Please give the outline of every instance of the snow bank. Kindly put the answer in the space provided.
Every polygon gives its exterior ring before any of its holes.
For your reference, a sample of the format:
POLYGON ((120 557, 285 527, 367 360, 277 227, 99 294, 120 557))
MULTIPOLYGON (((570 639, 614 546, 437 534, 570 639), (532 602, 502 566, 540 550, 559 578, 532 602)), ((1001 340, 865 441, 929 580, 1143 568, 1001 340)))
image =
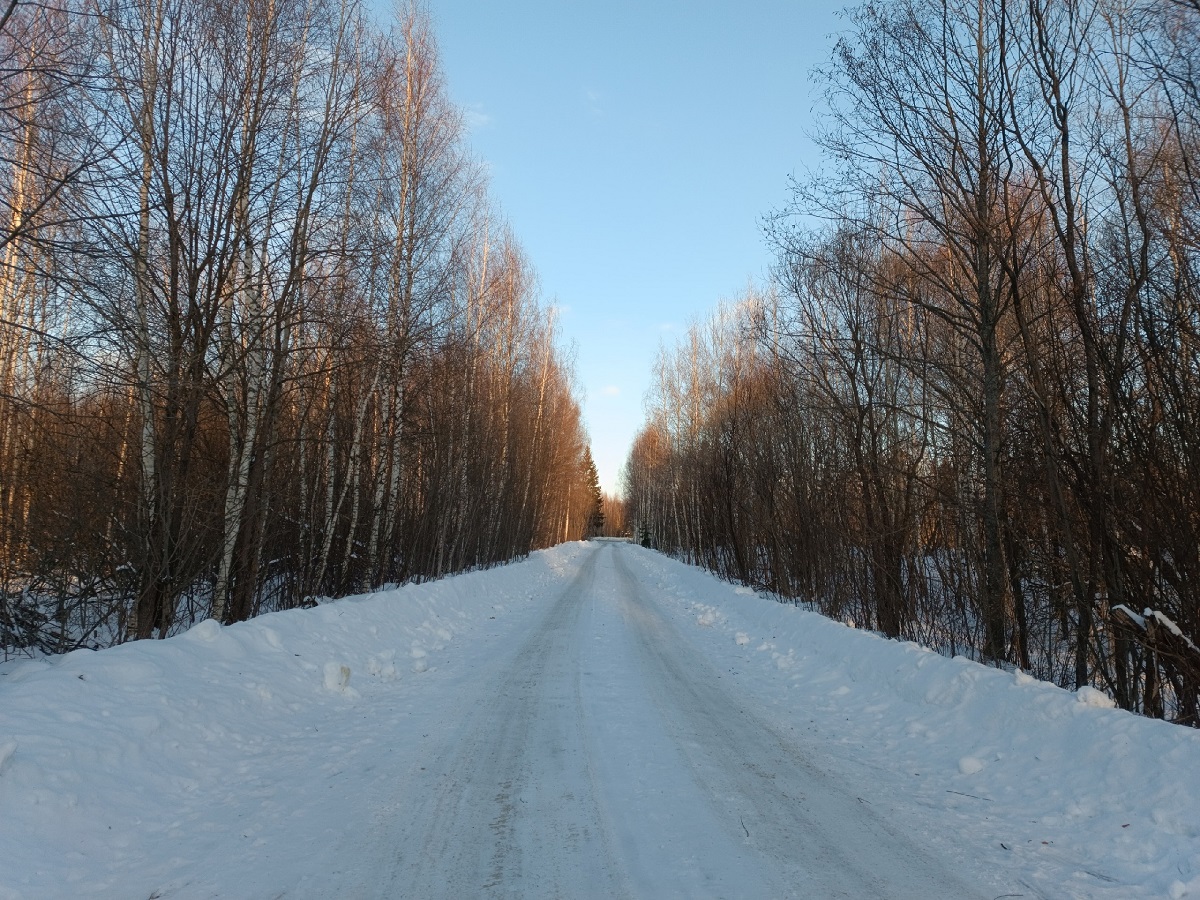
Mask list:
POLYGON ((1024 869, 1030 896, 1095 898, 1200 897, 1200 732, 1116 710, 1107 695, 1090 688, 1073 693, 1023 675, 987 667, 962 658, 948 659, 916 644, 891 641, 725 583, 704 572, 640 548, 631 548, 647 576, 677 613, 686 633, 726 672, 759 696, 776 722, 826 744, 831 768, 874 788, 874 803, 916 806, 928 819, 957 827, 996 870, 1024 869))
POLYGON ((66 897, 264 896, 288 868, 303 869, 306 858, 330 843, 339 823, 361 816, 345 776, 371 765, 381 742, 416 739, 374 718, 384 693, 400 695, 440 666, 454 666, 484 627, 529 608, 532 596, 575 572, 587 546, 576 544, 533 555, 522 563, 298 610, 276 613, 227 628, 208 620, 173 639, 132 643, 99 652, 77 651, 58 658, 11 661, 0 666, 0 899, 66 897))

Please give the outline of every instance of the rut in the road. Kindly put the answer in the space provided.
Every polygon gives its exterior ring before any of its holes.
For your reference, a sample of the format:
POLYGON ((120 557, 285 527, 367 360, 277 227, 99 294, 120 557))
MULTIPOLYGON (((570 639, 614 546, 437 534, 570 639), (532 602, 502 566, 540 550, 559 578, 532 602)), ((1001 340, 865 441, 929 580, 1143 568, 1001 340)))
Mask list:
POLYGON ((454 711, 462 723, 429 764, 420 795, 408 798, 409 822, 400 832, 389 895, 421 897, 505 896, 518 897, 745 897, 964 898, 973 893, 816 766, 793 739, 769 727, 702 658, 657 606, 653 590, 639 581, 621 545, 597 545, 524 643, 454 711))

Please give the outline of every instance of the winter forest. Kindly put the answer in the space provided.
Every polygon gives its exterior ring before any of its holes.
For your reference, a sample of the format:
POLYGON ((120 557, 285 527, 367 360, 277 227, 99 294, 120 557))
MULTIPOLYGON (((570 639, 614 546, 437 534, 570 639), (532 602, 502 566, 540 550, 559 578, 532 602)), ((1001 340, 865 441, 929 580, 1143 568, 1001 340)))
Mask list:
POLYGON ((893 0, 852 10, 830 62, 819 72, 829 107, 820 141, 830 167, 822 175, 794 180, 791 200, 764 220, 778 259, 773 283, 724 306, 660 359, 647 418, 626 465, 627 514, 641 542, 866 628, 1030 673, 1066 687, 1098 686, 1126 709, 1200 726, 1200 268, 1200 4, 1195 0, 893 0))
POLYGON ((601 494, 570 361, 531 264, 494 201, 442 79, 429 15, 407 5, 383 27, 359 0, 4 0, 0 5, 0 654, 65 651, 173 635, 208 617, 223 622, 497 563, 602 531, 634 540, 839 620, 1074 687, 1099 687, 1125 709, 1200 727, 1200 78, 1200 0, 882 0, 847 11, 835 50, 822 69, 824 170, 795 176, 762 222, 776 259, 772 279, 721 307, 661 354, 620 497, 601 494))
POLYGON ((427 14, 410 5, 384 30, 356 0, 52 0, 39 4, 9 0, 0 19, 0 423, 0 649, 60 652, 176 633, 207 617, 229 622, 334 596, 486 565, 584 534, 600 501, 568 361, 557 348, 554 311, 540 302, 533 268, 488 197, 482 167, 465 149, 462 115, 446 98, 427 14))

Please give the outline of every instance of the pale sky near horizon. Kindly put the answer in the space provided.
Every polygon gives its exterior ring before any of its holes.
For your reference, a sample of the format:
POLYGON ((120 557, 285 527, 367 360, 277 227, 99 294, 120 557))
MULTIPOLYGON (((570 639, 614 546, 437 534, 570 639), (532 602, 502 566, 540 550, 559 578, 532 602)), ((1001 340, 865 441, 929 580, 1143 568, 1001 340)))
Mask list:
POLYGON ((766 276, 773 257, 762 234, 761 219, 788 201, 788 177, 817 164, 817 152, 808 136, 820 91, 810 83, 810 72, 829 58, 843 0, 714 2, 607 0, 429 0, 449 96, 467 114, 470 147, 490 169, 491 192, 538 273, 544 300, 559 305, 564 345, 574 345, 583 410, 603 488, 614 490, 631 441, 643 422, 643 402, 660 342, 671 342, 687 325, 766 276))

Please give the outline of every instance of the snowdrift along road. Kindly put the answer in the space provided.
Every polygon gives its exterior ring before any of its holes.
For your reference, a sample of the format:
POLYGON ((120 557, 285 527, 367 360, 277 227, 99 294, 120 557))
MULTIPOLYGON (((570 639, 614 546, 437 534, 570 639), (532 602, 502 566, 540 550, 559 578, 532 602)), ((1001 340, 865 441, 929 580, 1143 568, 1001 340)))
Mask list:
POLYGON ((0 898, 19 897, 887 897, 1200 897, 1200 734, 1104 708, 1103 700, 882 639, 759 597, 638 547, 600 543, 564 545, 507 567, 263 618, 226 629, 206 622, 177 639, 0 666, 0 898))

